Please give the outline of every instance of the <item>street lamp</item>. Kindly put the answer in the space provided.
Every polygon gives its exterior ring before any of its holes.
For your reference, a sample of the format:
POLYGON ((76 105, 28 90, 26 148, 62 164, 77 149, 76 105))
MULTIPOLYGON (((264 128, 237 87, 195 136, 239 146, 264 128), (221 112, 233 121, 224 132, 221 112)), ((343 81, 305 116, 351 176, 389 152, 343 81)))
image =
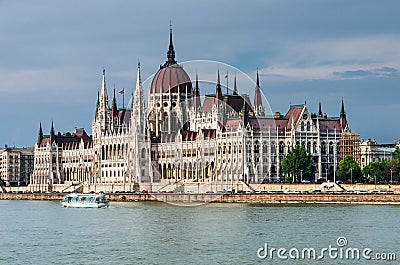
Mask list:
POLYGON ((353 184, 353 174, 352 173, 353 169, 351 167, 351 184, 353 184))
POLYGON ((328 182, 328 168, 326 168, 326 182, 328 182))
POLYGON ((391 175, 391 180, 390 184, 393 184, 393 178, 392 173, 392 169, 390 169, 391 175))

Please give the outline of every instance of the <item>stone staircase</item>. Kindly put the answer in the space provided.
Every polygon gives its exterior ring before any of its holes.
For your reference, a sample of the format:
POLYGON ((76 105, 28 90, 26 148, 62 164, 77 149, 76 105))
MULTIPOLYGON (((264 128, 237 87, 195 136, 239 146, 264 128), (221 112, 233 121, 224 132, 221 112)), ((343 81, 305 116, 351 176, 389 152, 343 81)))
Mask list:
POLYGON ((72 184, 68 186, 61 191, 63 193, 83 193, 83 183, 72 183, 72 184))

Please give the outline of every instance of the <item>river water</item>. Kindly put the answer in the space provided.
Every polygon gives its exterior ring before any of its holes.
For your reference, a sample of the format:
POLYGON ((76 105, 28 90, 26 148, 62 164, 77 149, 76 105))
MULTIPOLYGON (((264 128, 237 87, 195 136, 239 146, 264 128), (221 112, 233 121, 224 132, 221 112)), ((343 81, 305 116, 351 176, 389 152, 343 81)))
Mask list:
POLYGON ((399 264, 400 256, 400 206, 344 205, 263 205, 233 204, 210 204, 193 207, 179 207, 156 202, 136 203, 120 203, 112 202, 108 209, 79 209, 61 208, 59 202, 41 201, 0 201, 0 264, 283 264, 399 264), (371 249, 366 258, 354 259, 332 255, 320 251, 331 246, 345 252, 347 248, 371 249), (294 248, 301 252, 304 248, 314 248, 320 260, 301 255, 297 256, 295 250, 289 257, 289 251, 294 248), (388 261, 365 259, 376 254, 396 253, 396 260, 388 261), (270 252, 270 248, 283 248, 287 251, 278 257, 275 251, 265 257, 265 244, 270 252), (337 242, 338 237, 345 237, 346 245, 337 242))

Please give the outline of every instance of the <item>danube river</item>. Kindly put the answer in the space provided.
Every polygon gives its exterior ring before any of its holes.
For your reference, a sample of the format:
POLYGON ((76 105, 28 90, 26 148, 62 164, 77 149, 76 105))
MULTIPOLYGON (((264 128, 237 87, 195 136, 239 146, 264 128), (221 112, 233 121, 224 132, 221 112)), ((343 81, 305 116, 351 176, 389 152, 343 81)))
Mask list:
POLYGON ((43 201, 0 201, 0 264, 283 264, 398 264, 400 257, 400 206, 344 205, 285 205, 210 204, 194 207, 179 207, 156 202, 136 203, 112 203, 109 209, 77 209, 61 208, 59 202, 43 201), (352 250, 358 250, 361 256, 358 260, 355 251, 352 259, 352 250), (279 255, 277 250, 271 252, 271 248, 281 249, 279 255), (382 257, 387 260, 369 260, 382 257), (311 248, 315 250, 315 254, 308 252, 311 248))

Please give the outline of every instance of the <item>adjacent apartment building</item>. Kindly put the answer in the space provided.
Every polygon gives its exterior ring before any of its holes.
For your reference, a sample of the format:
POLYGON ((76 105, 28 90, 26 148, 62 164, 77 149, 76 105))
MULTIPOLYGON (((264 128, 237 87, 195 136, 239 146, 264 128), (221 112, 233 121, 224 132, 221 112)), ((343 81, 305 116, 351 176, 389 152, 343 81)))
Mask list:
POLYGON ((34 164, 34 147, 26 148, 13 148, 7 148, 0 150, 0 175, 3 185, 8 186, 24 186, 28 185, 31 176, 33 172, 34 164))

